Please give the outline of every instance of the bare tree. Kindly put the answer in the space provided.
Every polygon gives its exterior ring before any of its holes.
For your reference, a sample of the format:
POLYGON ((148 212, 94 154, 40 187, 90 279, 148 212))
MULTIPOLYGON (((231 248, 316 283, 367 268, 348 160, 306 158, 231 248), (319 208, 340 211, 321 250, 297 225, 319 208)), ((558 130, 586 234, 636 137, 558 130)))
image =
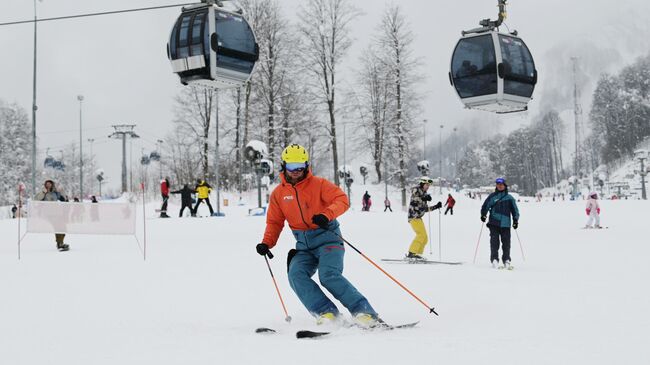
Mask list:
POLYGON ((395 151, 399 169, 399 182, 401 190, 402 206, 406 206, 406 180, 408 156, 408 147, 413 139, 412 130, 412 115, 416 113, 418 97, 414 89, 415 81, 413 77, 417 71, 418 63, 413 57, 412 52, 413 35, 399 6, 392 5, 388 7, 384 13, 380 26, 380 34, 377 40, 379 47, 386 52, 381 56, 394 85, 393 97, 394 101, 394 109, 393 134, 396 142, 395 151))
POLYGON ((176 114, 174 122, 178 127, 188 132, 193 145, 200 146, 198 150, 201 160, 202 178, 208 179, 209 175, 209 132, 216 100, 216 93, 214 89, 209 89, 194 87, 185 87, 176 98, 176 114))
POLYGON ((336 124, 336 82, 337 68, 352 43, 349 35, 350 24, 358 15, 357 10, 346 0, 306 0, 301 7, 299 13, 300 21, 298 28, 303 40, 302 55, 308 68, 315 82, 312 86, 326 105, 329 118, 329 125, 328 129, 332 151, 334 182, 339 185, 338 170, 338 158, 336 124))
POLYGON ((365 130, 365 144, 369 148, 379 183, 382 181, 382 165, 386 143, 385 137, 387 126, 391 118, 393 100, 392 95, 392 79, 387 68, 380 58, 376 47, 370 45, 359 58, 362 65, 357 82, 358 86, 352 98, 347 98, 352 101, 352 106, 359 114, 360 119, 365 130))

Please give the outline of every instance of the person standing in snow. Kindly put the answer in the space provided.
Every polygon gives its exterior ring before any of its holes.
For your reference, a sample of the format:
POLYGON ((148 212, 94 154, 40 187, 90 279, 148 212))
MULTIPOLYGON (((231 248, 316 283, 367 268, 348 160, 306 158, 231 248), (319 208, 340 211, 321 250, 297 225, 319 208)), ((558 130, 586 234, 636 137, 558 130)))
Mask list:
POLYGON ((14 219, 16 218, 16 214, 18 209, 16 205, 14 203, 11 209, 12 214, 12 218, 14 219))
POLYGON ((384 201, 385 206, 384 213, 386 210, 390 210, 392 213, 391 203, 387 196, 384 201))
POLYGON ((598 197, 596 192, 591 192, 588 199, 585 210, 588 218, 585 228, 601 228, 600 223, 600 209, 598 201, 597 202, 598 197), (596 224, 592 226, 593 222, 596 224))
POLYGON ((170 188, 169 178, 167 177, 161 181, 160 190, 161 190, 161 194, 163 201, 160 211, 160 217, 163 218, 170 218, 170 217, 167 213, 167 209, 169 196, 170 188))
POLYGON ((192 216, 196 216, 197 212, 198 212, 198 208, 202 201, 205 201, 208 207, 210 212, 211 217, 214 213, 214 212, 209 199, 209 195, 212 189, 208 183, 203 180, 198 180, 198 184, 196 186, 195 191, 197 195, 197 201, 195 207, 194 207, 192 216))
POLYGON ((308 152, 303 146, 292 144, 284 149, 281 156, 280 184, 271 193, 267 214, 266 227, 263 239, 256 247, 257 253, 264 256, 275 246, 286 221, 289 225, 296 240, 296 248, 289 251, 288 261, 288 275, 290 286, 308 311, 317 318, 317 324, 335 322, 340 314, 338 308, 323 292, 321 288, 311 277, 318 271, 320 284, 351 313, 357 323, 365 327, 374 327, 380 323, 377 313, 362 294, 342 275, 345 247, 341 237, 339 223, 336 218, 344 213, 349 207, 348 197, 341 189, 326 179, 312 175, 310 169, 308 152))
POLYGON ((183 212, 185 208, 188 208, 192 216, 193 215, 192 202, 192 196, 193 190, 189 188, 188 184, 184 184, 183 188, 175 191, 172 191, 171 194, 181 194, 181 200, 182 206, 179 212, 179 217, 183 217, 183 212))
MULTIPOLYGON (((44 189, 35 196, 33 200, 55 202, 57 201, 66 202, 67 200, 64 194, 56 189, 55 184, 52 180, 46 180, 44 184, 44 189)), ((55 232, 55 239, 58 251, 69 251, 69 245, 64 243, 65 234, 55 232)))
POLYGON ((453 207, 454 207, 456 202, 454 198, 453 198, 451 194, 448 194, 448 198, 445 204, 447 207, 444 213, 445 216, 448 213, 446 212, 450 212, 450 215, 453 215, 453 207))
POLYGON ((422 219, 425 213, 433 211, 442 207, 441 201, 431 207, 427 204, 433 199, 427 192, 433 180, 426 176, 419 178, 419 184, 411 189, 411 195, 408 213, 408 221, 416 235, 412 242, 406 255, 407 259, 424 260, 422 256, 425 247, 428 242, 428 238, 424 223, 422 219))
POLYGON ((488 196, 481 207, 481 221, 485 223, 489 212, 489 219, 487 225, 490 231, 490 239, 491 253, 490 260, 494 268, 499 267, 499 249, 500 243, 503 251, 502 262, 504 267, 510 269, 511 265, 510 249, 511 245, 511 215, 512 217, 512 228, 517 229, 520 215, 518 209, 515 199, 508 193, 507 185, 504 178, 497 178, 495 181, 496 186, 495 191, 488 196))
POLYGON ((372 203, 371 201, 371 197, 368 192, 369 191, 366 191, 362 198, 362 211, 369 211, 372 203))

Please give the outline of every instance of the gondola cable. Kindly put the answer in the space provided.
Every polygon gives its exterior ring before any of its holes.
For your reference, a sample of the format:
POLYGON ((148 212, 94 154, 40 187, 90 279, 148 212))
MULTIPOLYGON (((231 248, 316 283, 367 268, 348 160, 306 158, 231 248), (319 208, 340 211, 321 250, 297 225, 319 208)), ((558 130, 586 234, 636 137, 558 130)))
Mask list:
POLYGON ((195 2, 191 3, 187 3, 168 5, 141 8, 127 9, 103 12, 72 15, 48 18, 32 19, 28 20, 0 23, 0 26, 16 25, 36 22, 40 22, 62 20, 73 19, 77 18, 97 16, 118 14, 125 13, 145 11, 156 10, 193 5, 197 3, 195 2))

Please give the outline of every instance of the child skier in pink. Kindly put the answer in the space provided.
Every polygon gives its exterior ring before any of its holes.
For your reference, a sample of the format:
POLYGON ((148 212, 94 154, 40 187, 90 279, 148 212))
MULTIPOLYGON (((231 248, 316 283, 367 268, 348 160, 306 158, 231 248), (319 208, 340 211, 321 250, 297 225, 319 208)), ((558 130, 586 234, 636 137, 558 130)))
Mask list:
POLYGON ((601 228, 599 215, 600 213, 600 208, 597 199, 597 192, 590 192, 585 211, 588 216, 588 220, 586 224, 585 228, 601 228), (595 220, 595 224, 593 227, 592 224, 595 220))

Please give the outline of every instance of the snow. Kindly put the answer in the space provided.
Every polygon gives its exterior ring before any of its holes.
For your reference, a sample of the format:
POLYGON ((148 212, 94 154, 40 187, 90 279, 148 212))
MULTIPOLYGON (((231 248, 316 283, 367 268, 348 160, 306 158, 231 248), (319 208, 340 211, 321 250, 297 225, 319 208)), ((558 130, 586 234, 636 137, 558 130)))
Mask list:
MULTIPOLYGON (((383 186, 353 184, 353 209, 340 218, 343 235, 367 256, 375 261, 441 314, 438 318, 348 247, 344 274, 369 300, 385 321, 396 324, 421 320, 415 329, 370 333, 345 328, 330 337, 317 340, 295 340, 294 333, 301 329, 319 330, 287 284, 285 256, 293 244, 291 233, 285 229, 270 261, 292 321, 287 323, 264 260, 253 249, 262 237, 265 217, 248 217, 249 206, 230 205, 224 208, 225 217, 155 219, 159 201, 147 205, 147 261, 143 259, 135 239, 126 237, 69 235, 66 239, 72 251, 57 253, 52 235, 29 234, 22 245, 22 260, 17 259, 17 220, 0 219, 0 358, 3 364, 306 364, 399 364, 406 363, 475 364, 642 364, 650 362, 647 335, 650 331, 650 295, 646 281, 650 276, 647 213, 650 203, 636 200, 601 200, 603 230, 582 230, 586 218, 583 201, 520 202, 521 219, 518 233, 527 259, 523 261, 517 236, 513 230, 512 253, 515 271, 491 270, 489 263, 489 236, 483 228, 477 264, 471 264, 480 230, 479 211, 481 201, 454 194, 457 201, 454 216, 430 214, 434 259, 438 258, 438 220, 442 221, 442 260, 464 261, 460 266, 386 264, 379 259, 403 256, 413 236, 405 215, 396 204, 393 213, 383 213, 379 204, 361 213, 359 196, 367 189, 374 198, 384 198, 383 186), (272 335, 254 334, 256 327, 272 327, 280 332, 272 335)), ((181 199, 172 197, 169 210, 175 213, 181 199)), ((222 193, 231 203, 239 200, 235 194, 222 193)), ((444 201, 447 191, 433 199, 444 201)), ((396 202, 399 193, 392 191, 390 197, 396 202)))

